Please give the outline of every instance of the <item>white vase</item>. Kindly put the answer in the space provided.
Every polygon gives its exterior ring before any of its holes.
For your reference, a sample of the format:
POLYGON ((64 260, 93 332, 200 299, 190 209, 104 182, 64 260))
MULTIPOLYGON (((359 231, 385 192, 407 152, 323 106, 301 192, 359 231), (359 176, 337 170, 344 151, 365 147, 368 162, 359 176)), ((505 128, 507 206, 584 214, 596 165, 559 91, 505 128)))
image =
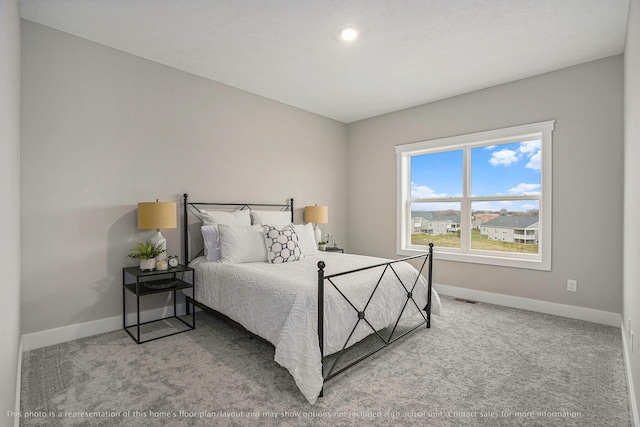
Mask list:
POLYGON ((155 258, 152 258, 148 259, 141 259, 140 262, 140 269, 144 271, 151 271, 155 269, 156 265, 156 260, 155 258))

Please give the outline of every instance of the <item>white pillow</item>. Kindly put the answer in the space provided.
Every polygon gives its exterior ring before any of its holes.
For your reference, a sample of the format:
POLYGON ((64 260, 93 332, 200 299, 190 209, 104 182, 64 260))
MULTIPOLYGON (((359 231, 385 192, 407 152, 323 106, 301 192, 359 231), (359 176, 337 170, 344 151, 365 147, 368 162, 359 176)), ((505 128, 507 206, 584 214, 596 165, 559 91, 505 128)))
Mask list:
POLYGON ((267 257, 269 262, 275 264, 295 261, 304 259, 304 255, 301 251, 298 242, 298 237, 292 223, 281 228, 277 228, 269 225, 264 225, 262 229, 264 234, 264 240, 267 251, 267 257))
POLYGON ((218 235, 220 246, 221 262, 232 263, 263 262, 267 262, 267 251, 264 242, 262 230, 260 226, 234 226, 223 224, 218 224, 218 235))
POLYGON ((262 211, 252 210, 251 213, 252 224, 268 225, 281 226, 287 225, 292 223, 291 218, 291 211, 262 211))
POLYGON ((299 245, 301 250, 304 255, 308 256, 317 254, 318 250, 313 227, 312 223, 308 223, 303 225, 299 224, 294 225, 299 241, 299 245))
POLYGON ((246 209, 232 212, 216 211, 207 211, 205 210, 201 211, 200 215, 203 225, 214 225, 223 224, 235 226, 251 226, 250 210, 246 209))
POLYGON ((204 241, 204 248, 205 256, 208 261, 216 261, 221 259, 218 235, 218 230, 217 226, 213 225, 207 225, 201 227, 201 231, 204 241))

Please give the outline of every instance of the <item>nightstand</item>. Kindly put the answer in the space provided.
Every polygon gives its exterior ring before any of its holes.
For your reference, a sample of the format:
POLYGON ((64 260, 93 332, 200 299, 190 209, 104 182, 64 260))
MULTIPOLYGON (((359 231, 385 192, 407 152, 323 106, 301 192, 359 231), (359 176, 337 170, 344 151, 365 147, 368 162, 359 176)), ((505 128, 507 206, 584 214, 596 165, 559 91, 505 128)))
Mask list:
POLYGON ((344 253, 344 249, 337 247, 326 247, 325 252, 337 252, 344 253))
MULTIPOLYGON (((193 289, 194 272, 192 268, 181 265, 165 270, 143 271, 138 267, 131 267, 123 268, 123 328, 130 336, 138 344, 173 335, 195 329, 195 309, 191 306, 191 325, 177 315, 177 303, 176 294, 178 290, 193 289), (173 315, 154 320, 141 323, 140 318, 140 297, 166 292, 173 292, 173 315), (188 327, 173 332, 145 340, 141 340, 140 326, 165 320, 166 319, 176 319, 188 327), (136 323, 127 326, 126 299, 127 292, 136 296, 136 323), (190 273, 190 283, 184 280, 185 273, 190 273), (135 336, 131 331, 132 327, 137 331, 135 336)), ((187 313, 189 313, 188 300, 185 299, 187 313)))

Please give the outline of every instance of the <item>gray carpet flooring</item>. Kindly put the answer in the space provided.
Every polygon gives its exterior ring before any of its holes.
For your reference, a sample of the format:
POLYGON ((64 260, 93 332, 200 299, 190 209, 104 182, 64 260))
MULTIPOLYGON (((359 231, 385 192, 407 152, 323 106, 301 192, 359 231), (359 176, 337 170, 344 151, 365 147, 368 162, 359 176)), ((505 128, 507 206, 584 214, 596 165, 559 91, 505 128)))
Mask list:
POLYGON ((22 426, 106 426, 299 425, 559 426, 631 426, 620 333, 618 328, 481 303, 472 304, 443 297, 443 315, 434 316, 431 329, 421 329, 325 384, 325 395, 314 406, 307 403, 288 373, 273 361, 273 348, 204 313, 197 313, 197 330, 138 345, 122 330, 23 353, 21 403, 22 426))

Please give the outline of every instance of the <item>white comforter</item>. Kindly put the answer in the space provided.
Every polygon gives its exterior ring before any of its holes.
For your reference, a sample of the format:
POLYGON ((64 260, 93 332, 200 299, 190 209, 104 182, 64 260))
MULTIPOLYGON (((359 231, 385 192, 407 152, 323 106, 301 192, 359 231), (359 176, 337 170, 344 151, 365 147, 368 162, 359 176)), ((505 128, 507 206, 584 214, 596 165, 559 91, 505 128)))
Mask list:
MULTIPOLYGON (((310 403, 315 403, 323 384, 317 329, 317 262, 323 260, 326 264, 325 275, 337 273, 390 261, 384 259, 347 254, 321 253, 296 262, 280 264, 258 263, 233 264, 207 261, 204 257, 197 258, 189 265, 195 268, 195 300, 220 312, 241 324, 248 330, 266 339, 275 346, 275 361, 289 370, 299 388, 310 403)), ((325 315, 324 319, 325 355, 341 350, 358 319, 357 313, 333 287, 325 285, 325 315)), ((378 330, 394 323, 398 316, 406 298, 406 293, 392 271, 388 269, 382 282, 366 310, 366 318, 378 330)), ((377 268, 336 278, 334 282, 358 309, 362 311, 384 267, 377 268)), ((405 286, 411 288, 418 273, 409 263, 392 264, 405 286)), ((412 295, 419 307, 424 308, 427 302, 427 283, 422 276, 412 295)), ((354 344, 373 332, 371 328, 361 321, 349 343, 354 344)), ((432 295, 432 314, 440 314, 440 300, 434 289, 432 295)), ((404 313, 404 317, 416 314, 418 309, 410 301, 404 313)))

